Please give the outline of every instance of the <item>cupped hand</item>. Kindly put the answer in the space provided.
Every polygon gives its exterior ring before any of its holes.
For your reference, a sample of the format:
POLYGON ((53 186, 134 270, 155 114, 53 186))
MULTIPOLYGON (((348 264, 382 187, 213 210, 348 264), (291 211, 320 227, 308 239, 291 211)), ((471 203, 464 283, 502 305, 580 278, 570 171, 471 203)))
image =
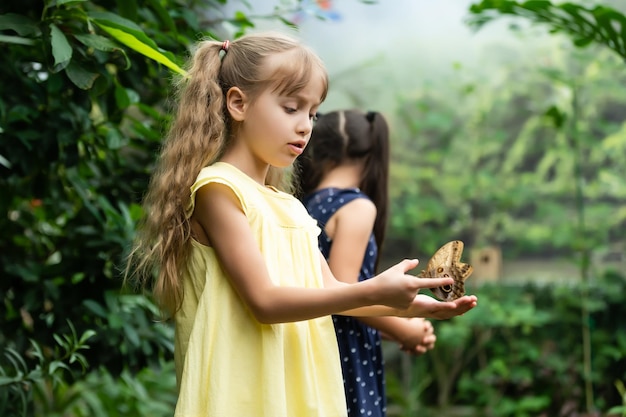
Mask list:
POLYGON ((415 259, 406 259, 379 274, 375 279, 378 286, 377 295, 379 298, 378 303, 384 305, 403 310, 411 307, 414 303, 415 298, 420 289, 427 288, 433 288, 453 284, 453 278, 419 278, 406 273, 413 269, 418 265, 419 261, 415 259))
POLYGON ((443 302, 427 295, 417 294, 410 306, 401 314, 406 317, 423 317, 437 319, 448 319, 463 314, 477 306, 477 297, 473 295, 467 295, 450 302, 443 302))
POLYGON ((408 324, 407 331, 399 341, 401 350, 413 355, 420 355, 433 348, 436 340, 433 327, 431 322, 423 318, 414 317, 406 319, 408 324))

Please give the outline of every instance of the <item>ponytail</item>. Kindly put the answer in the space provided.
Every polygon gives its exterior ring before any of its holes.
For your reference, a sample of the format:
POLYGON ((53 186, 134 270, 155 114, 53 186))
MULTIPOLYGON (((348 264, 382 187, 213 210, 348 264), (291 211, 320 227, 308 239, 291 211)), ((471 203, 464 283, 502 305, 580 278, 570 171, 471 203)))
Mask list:
POLYGON ((199 44, 190 62, 187 76, 178 80, 175 86, 178 105, 175 116, 164 142, 144 200, 145 214, 138 226, 135 245, 129 256, 127 271, 133 270, 139 282, 144 285, 156 273, 153 290, 154 298, 166 313, 173 315, 179 307, 183 299, 182 281, 178 278, 182 268, 188 259, 189 251, 187 247, 191 234, 191 225, 186 213, 191 187, 201 169, 214 161, 223 150, 225 139, 224 97, 218 79, 221 64, 219 54, 222 42, 204 41, 199 44))

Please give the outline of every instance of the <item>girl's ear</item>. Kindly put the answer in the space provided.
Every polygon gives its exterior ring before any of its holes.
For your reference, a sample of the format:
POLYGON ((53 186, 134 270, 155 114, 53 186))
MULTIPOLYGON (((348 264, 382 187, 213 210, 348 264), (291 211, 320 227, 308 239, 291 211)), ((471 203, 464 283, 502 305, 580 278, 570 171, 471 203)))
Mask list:
POLYGON ((245 116, 245 111, 247 108, 248 100, 246 95, 240 88, 236 87, 231 87, 226 94, 226 107, 233 120, 240 122, 244 120, 245 116))

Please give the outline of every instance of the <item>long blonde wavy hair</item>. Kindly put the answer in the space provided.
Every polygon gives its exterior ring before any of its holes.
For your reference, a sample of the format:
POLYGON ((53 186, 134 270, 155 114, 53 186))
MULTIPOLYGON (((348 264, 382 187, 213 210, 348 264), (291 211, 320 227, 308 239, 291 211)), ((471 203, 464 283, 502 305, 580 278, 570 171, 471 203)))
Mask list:
MULTIPOLYGON (((204 40, 198 43, 187 65, 187 76, 174 83, 178 106, 164 143, 143 202, 144 215, 138 226, 136 236, 127 260, 125 281, 131 280, 144 287, 150 287, 157 302, 165 313, 171 316, 179 309, 183 298, 182 271, 190 252, 191 226, 186 211, 190 201, 190 189, 201 169, 217 161, 231 141, 236 137, 237 126, 225 108, 225 94, 232 87, 237 86, 253 100, 268 88, 283 94, 295 93, 305 87, 314 73, 321 73, 325 81, 324 100, 328 85, 327 74, 321 61, 314 52, 291 37, 280 33, 268 32, 247 35, 231 42, 227 51, 223 51, 223 42, 204 40), (280 53, 289 53, 291 60, 280 60, 280 66, 267 65, 267 58, 280 53)), ((283 169, 271 167, 266 183, 290 192, 289 183, 283 169)))

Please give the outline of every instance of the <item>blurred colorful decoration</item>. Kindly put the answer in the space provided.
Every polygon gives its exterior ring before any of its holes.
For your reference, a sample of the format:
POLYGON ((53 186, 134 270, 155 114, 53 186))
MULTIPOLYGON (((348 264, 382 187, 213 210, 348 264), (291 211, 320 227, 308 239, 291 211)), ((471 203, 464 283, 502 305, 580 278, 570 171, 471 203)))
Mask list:
POLYGON ((335 21, 341 21, 341 15, 334 7, 334 2, 330 0, 302 0, 300 3, 299 10, 290 18, 291 22, 297 25, 302 23, 311 16, 319 19, 335 21))

